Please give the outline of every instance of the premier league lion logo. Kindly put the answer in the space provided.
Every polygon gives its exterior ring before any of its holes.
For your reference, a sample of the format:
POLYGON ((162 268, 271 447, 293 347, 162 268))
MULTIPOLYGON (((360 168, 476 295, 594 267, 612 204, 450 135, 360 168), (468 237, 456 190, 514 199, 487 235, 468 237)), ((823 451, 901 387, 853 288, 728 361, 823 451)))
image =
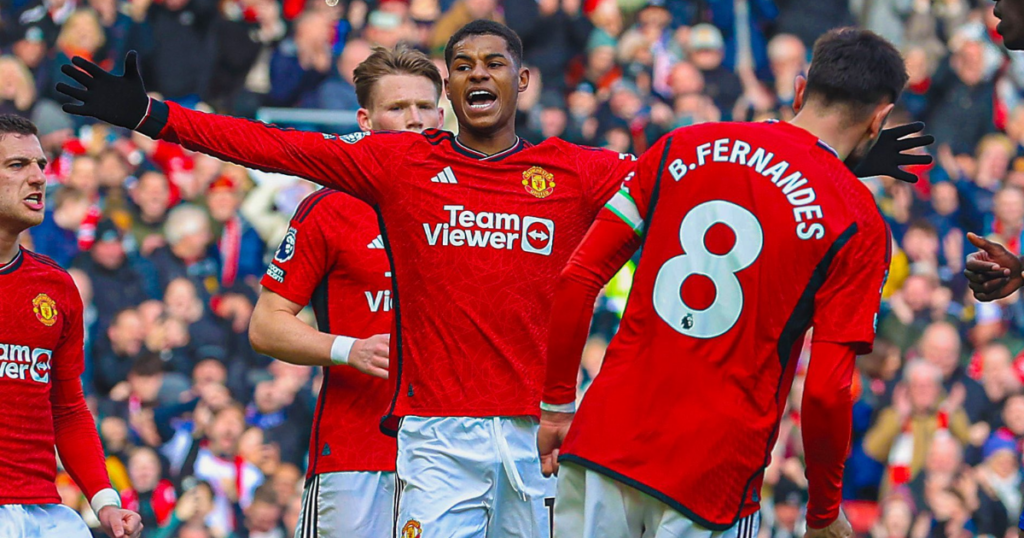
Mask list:
POLYGON ((294 255, 296 247, 297 231, 296 229, 290 227, 286 235, 282 241, 275 255, 275 261, 282 263, 289 261, 294 255))

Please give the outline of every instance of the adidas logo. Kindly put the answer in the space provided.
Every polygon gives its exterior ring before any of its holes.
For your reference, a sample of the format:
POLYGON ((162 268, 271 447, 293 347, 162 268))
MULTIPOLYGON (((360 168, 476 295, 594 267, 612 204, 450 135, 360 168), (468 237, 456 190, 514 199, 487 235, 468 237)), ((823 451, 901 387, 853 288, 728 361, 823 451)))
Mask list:
POLYGON ((384 245, 382 235, 378 235, 374 240, 367 245, 367 248, 372 249, 383 249, 384 245))
POLYGON ((436 183, 453 184, 457 184, 458 182, 453 173, 451 167, 445 167, 442 171, 431 179, 431 181, 436 183))

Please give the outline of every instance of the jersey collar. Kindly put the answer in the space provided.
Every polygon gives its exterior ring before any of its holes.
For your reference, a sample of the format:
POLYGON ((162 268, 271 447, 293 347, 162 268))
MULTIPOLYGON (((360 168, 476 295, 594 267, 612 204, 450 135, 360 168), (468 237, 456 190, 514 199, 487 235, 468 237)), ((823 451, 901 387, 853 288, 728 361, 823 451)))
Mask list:
POLYGON ((528 144, 517 135, 514 145, 500 152, 489 155, 470 148, 462 144, 458 139, 458 137, 453 135, 451 138, 453 147, 457 152, 463 155, 476 160, 492 162, 501 160, 526 148, 528 144))
POLYGON ((21 266, 24 257, 23 250, 19 247, 18 251, 13 259, 9 262, 1 266, 0 267, 0 275, 8 274, 13 272, 21 266))
MULTIPOLYGON (((838 159, 839 155, 838 151, 822 140, 817 138, 816 144, 821 148, 827 151, 833 155, 838 159)), ((769 119, 764 122, 770 124, 779 124, 783 123, 776 119, 769 119)))

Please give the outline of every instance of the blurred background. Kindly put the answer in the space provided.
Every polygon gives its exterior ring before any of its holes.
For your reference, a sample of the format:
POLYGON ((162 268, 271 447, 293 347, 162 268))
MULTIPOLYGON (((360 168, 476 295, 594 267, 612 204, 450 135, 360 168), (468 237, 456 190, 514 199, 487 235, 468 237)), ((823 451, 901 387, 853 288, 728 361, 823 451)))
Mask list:
MULTIPOLYGON (((33 119, 50 158, 46 221, 23 236, 24 243, 71 270, 87 306, 86 389, 108 456, 108 470, 127 507, 142 513, 148 538, 290 537, 298 516, 307 445, 321 372, 273 361, 252 351, 245 334, 262 274, 296 206, 315 186, 289 177, 259 173, 63 113, 55 88, 60 66, 78 54, 117 72, 127 50, 139 50, 147 89, 181 105, 303 128, 345 133, 356 130, 352 70, 377 46, 411 45, 438 59, 453 31, 477 17, 505 22, 521 35, 533 81, 519 101, 518 134, 535 143, 550 137, 639 154, 671 129, 710 121, 790 119, 794 77, 805 72, 814 40, 831 27, 860 24, 895 42, 905 56, 910 83, 889 125, 924 119, 937 140, 934 165, 912 170, 921 180, 913 186, 882 177, 866 180, 894 233, 894 253, 874 353, 859 358, 855 382, 854 439, 844 484, 845 510, 862 537, 1013 536, 1022 506, 1021 452, 1024 429, 1024 307, 1018 294, 993 304, 974 303, 962 275, 966 230, 994 237, 1020 255, 1024 229, 1024 55, 1007 51, 996 33, 990 0, 342 0, 333 7, 320 0, 1 0, 0 5, 0 111, 33 119)), ((798 377, 763 491, 763 537, 801 536, 806 499, 798 377)), ((581 395, 596 374, 625 304, 633 265, 628 264, 598 301, 580 376, 581 395)), ((95 522, 85 499, 65 473, 57 481, 63 500, 95 522)), ((447 129, 458 129, 445 100, 447 129)))

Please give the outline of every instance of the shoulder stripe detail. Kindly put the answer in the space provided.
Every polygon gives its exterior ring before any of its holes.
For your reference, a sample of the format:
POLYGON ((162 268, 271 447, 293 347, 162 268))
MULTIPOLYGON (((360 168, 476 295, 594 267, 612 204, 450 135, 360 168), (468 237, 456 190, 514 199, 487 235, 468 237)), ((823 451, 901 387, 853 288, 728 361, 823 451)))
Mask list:
POLYGON ((61 266, 51 258, 47 256, 30 251, 25 251, 35 260, 42 264, 58 270, 62 272, 67 272, 65 268, 61 266))
POLYGON ((25 249, 19 249, 14 258, 9 262, 0 267, 0 275, 4 274, 8 274, 16 270, 23 263, 25 249))
POLYGON ((315 198, 311 197, 309 202, 306 206, 301 214, 297 214, 294 220, 299 223, 302 223, 312 212, 316 205, 320 203, 320 202, 336 192, 328 189, 324 189, 317 193, 319 195, 315 198))
POLYGON ((292 216, 292 219, 295 220, 299 218, 306 210, 306 209, 313 199, 323 196, 324 188, 313 192, 306 196, 299 204, 296 208, 292 216))
POLYGON ((605 207, 615 214, 634 230, 638 235, 641 235, 644 227, 644 222, 634 201, 630 195, 624 190, 620 190, 608 201, 605 207))

